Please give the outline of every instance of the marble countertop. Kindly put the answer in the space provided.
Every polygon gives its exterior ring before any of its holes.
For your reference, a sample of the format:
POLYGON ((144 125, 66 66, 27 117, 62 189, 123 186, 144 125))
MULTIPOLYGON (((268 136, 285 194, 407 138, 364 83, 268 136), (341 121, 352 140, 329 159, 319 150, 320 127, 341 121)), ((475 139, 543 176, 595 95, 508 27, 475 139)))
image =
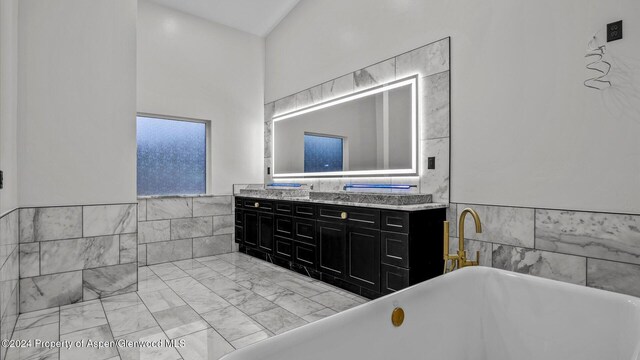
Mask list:
POLYGON ((241 197, 274 200, 304 202, 321 204, 338 205, 381 209, 407 211, 415 211, 431 209, 448 208, 450 204, 442 203, 428 203, 408 205, 398 205, 376 204, 340 201, 310 199, 306 197, 286 197, 277 198, 258 195, 260 194, 237 194, 234 196, 241 197))

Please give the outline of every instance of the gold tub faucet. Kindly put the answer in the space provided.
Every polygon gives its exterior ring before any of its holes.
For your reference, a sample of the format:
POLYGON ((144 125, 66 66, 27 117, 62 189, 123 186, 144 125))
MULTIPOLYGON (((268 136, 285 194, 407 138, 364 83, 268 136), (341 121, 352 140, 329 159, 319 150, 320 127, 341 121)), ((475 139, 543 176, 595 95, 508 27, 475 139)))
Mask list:
POLYGON ((444 273, 445 273, 461 268, 469 266, 475 266, 479 265, 479 251, 476 252, 476 260, 467 260, 467 255, 464 246, 464 230, 465 218, 467 214, 471 214, 474 220, 476 229, 476 233, 482 233, 482 225, 478 213, 474 210, 470 208, 465 208, 461 213, 459 220, 459 231, 458 229, 459 244, 457 253, 451 254, 449 252, 449 221, 444 221, 444 247, 443 251, 444 265, 444 273), (449 266, 449 261, 451 261, 451 266, 449 266))

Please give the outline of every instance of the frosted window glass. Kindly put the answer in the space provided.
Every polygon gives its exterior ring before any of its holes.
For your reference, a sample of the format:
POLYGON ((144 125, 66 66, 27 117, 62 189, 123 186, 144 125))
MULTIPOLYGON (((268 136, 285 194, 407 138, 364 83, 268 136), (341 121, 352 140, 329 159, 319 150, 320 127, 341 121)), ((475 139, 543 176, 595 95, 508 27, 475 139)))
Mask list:
POLYGON ((318 172, 343 171, 343 138, 304 134, 304 172, 318 172))
POLYGON ((200 194, 206 193, 206 125, 201 123, 161 119, 137 116, 137 192, 139 196, 156 195, 200 194))

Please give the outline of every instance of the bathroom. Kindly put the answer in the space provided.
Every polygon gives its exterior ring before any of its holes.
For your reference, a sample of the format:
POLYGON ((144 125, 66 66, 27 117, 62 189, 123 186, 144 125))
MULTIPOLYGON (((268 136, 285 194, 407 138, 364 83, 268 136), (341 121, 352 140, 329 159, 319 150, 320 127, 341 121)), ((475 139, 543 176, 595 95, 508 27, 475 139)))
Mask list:
POLYGON ((323 0, 0 0, 0 335, 0 359, 227 359, 375 358, 362 349, 369 348, 383 358, 421 358, 419 354, 458 359, 548 358, 638 359, 640 318, 637 312, 640 302, 640 76, 640 3, 633 0, 493 1, 323 0), (348 135, 335 135, 339 110, 354 111, 370 103, 372 124, 359 123, 348 135), (332 155, 335 162, 307 168, 306 142, 321 141, 319 154, 332 155), (309 125, 299 137, 284 134, 306 119, 309 125), (575 326, 554 322, 560 310, 575 326), (370 156, 366 167, 353 157, 370 156))

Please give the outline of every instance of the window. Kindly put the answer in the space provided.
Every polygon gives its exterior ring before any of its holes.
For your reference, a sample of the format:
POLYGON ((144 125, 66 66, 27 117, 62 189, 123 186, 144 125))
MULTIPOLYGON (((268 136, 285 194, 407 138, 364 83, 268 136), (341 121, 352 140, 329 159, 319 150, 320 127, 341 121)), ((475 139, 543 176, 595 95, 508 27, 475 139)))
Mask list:
POLYGON ((334 136, 314 134, 309 134, 305 133, 304 138, 304 172, 318 172, 343 171, 343 138, 334 136))
POLYGON ((206 175, 207 171, 206 156, 207 147, 206 124, 202 122, 197 122, 165 119, 142 116, 137 116, 137 192, 139 196, 156 195, 201 194, 206 193, 206 175))

